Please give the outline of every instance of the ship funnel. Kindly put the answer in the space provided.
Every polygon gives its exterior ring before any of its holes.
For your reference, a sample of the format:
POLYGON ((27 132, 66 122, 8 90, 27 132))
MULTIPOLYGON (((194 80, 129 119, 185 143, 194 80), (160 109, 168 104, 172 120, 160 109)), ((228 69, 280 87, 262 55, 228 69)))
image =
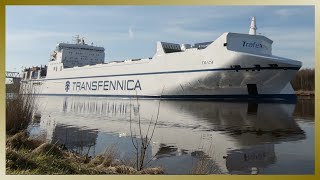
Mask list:
POLYGON ((249 31, 249 35, 256 35, 256 31, 257 29, 255 17, 252 17, 249 31))

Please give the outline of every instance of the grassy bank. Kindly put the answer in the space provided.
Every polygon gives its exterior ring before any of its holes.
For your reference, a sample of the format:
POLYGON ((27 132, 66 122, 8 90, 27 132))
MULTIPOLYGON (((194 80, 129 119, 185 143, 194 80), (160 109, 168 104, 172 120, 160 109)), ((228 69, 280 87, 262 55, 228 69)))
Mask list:
POLYGON ((91 158, 65 150, 53 144, 46 143, 36 139, 32 139, 28 138, 27 133, 23 131, 7 138, 6 145, 6 173, 9 174, 87 174, 91 175, 96 174, 164 174, 164 170, 161 168, 146 168, 140 171, 138 171, 133 167, 122 164, 114 159, 110 152, 106 151, 105 153, 95 157, 96 158, 91 158))

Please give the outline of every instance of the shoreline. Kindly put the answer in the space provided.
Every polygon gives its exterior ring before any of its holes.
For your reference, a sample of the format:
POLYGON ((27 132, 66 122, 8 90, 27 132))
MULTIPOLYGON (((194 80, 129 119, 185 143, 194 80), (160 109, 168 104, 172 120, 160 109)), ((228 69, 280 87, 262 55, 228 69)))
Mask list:
POLYGON ((164 168, 159 167, 150 167, 137 171, 134 167, 119 161, 112 150, 106 151, 104 153, 92 158, 90 157, 73 152, 55 144, 45 142, 34 138, 29 138, 26 130, 6 138, 6 175, 13 175, 22 174, 37 175, 72 174, 76 175, 85 174, 89 175, 108 174, 129 174, 133 175, 154 174, 165 174, 164 168))
POLYGON ((297 94, 295 95, 300 96, 315 96, 315 91, 300 90, 294 92, 297 94))

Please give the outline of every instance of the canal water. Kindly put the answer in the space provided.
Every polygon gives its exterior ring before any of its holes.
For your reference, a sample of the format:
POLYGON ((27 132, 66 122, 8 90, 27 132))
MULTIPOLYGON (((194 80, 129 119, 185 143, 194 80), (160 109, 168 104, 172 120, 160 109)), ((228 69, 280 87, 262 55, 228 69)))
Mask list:
POLYGON ((314 99, 298 99, 296 104, 229 102, 157 100, 102 98, 98 97, 78 97, 50 96, 37 98, 38 108, 35 119, 29 129, 31 135, 45 139, 50 142, 64 145, 67 149, 93 157, 110 150, 114 151, 119 162, 134 162, 136 152, 133 143, 141 142, 141 136, 151 142, 146 153, 145 167, 164 167, 166 174, 193 174, 197 173, 228 174, 314 174, 314 99))

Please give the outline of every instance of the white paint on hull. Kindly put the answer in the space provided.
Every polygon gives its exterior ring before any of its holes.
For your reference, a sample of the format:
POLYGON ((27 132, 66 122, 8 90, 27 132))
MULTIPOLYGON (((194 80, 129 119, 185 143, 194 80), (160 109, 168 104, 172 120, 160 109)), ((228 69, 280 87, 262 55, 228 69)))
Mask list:
POLYGON ((289 83, 298 69, 302 66, 301 62, 271 55, 271 45, 272 41, 263 36, 257 36, 229 33, 225 33, 207 47, 203 49, 192 48, 185 51, 166 54, 158 51, 152 59, 144 59, 137 61, 127 61, 119 63, 99 64, 95 65, 62 69, 61 71, 54 71, 48 65, 48 76, 44 79, 38 79, 22 81, 26 84, 31 85, 35 82, 39 84, 37 92, 40 94, 61 95, 97 95, 132 96, 136 95, 145 96, 199 96, 206 95, 210 96, 221 95, 248 95, 247 84, 256 84, 257 88, 258 94, 295 94, 289 83), (110 81, 116 83, 119 81, 121 88, 111 88, 110 81), (240 66, 239 70, 234 69, 235 66, 240 66), (271 64, 276 64, 276 67, 272 67, 271 64), (89 84, 87 88, 85 88, 85 84, 89 84), (70 82, 67 88, 67 82, 70 82), (99 86, 95 88, 92 86, 99 86))

